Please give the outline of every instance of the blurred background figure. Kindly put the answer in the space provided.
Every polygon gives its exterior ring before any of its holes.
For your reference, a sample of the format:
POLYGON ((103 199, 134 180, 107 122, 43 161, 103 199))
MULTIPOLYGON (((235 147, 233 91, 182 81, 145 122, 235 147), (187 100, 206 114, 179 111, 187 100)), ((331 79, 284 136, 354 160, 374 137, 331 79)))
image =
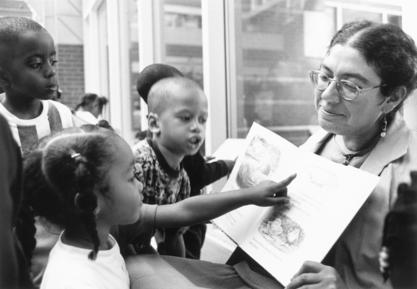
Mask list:
POLYGON ((392 284, 394 289, 410 289, 417 288, 417 194, 417 170, 411 173, 412 183, 409 185, 405 184, 401 184, 398 189, 398 197, 392 209, 388 214, 385 220, 382 249, 380 255, 380 267, 385 279, 389 278, 392 284))
POLYGON ((94 93, 86 93, 82 98, 80 103, 74 108, 74 115, 87 123, 92 124, 97 124, 102 117, 101 115, 104 107, 108 102, 106 97, 100 96, 94 93))
POLYGON ((52 100, 61 102, 62 100, 62 90, 58 87, 55 94, 51 97, 52 100))

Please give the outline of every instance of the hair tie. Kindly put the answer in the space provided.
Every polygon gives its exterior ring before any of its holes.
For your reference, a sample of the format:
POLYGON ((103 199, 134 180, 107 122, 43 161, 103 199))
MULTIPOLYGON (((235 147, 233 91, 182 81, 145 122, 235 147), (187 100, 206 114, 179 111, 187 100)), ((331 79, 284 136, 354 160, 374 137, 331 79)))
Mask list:
POLYGON ((79 153, 75 153, 77 152, 71 154, 71 158, 77 161, 80 159, 81 159, 81 154, 79 153))
POLYGON ((87 159, 82 155, 79 153, 73 151, 70 156, 73 161, 74 159, 74 163, 77 165, 80 164, 84 164, 84 166, 87 162, 87 159))

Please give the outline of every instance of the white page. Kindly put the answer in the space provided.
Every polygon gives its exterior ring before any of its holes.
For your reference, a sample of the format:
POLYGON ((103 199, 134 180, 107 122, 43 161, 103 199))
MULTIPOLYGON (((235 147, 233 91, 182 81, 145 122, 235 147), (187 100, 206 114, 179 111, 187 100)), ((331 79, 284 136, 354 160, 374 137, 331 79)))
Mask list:
MULTIPOLYGON (((235 210, 226 215, 224 215, 212 221, 219 226, 221 230, 229 236, 234 242, 239 243, 243 237, 244 239, 250 230, 256 230, 256 224, 258 223, 253 220, 257 220, 261 221, 261 216, 266 208, 258 207, 253 205, 249 205, 240 208, 240 210, 235 210), (239 226, 239 224, 247 224, 244 226, 239 226)), ((219 159, 225 159, 223 157, 233 154, 235 159, 237 158, 234 168, 231 173, 229 179, 236 180, 236 176, 238 172, 237 168, 245 157, 245 150, 248 146, 247 142, 248 138, 244 139, 227 139, 218 149, 215 154, 215 155, 219 156, 219 159)), ((228 181, 223 188, 222 191, 226 191, 237 190, 241 188, 235 181, 228 181)))
POLYGON ((228 138, 222 143, 212 155, 216 161, 217 160, 229 160, 234 161, 238 156, 238 155, 242 153, 246 143, 245 139, 233 138, 228 138))
POLYGON ((225 188, 246 186, 250 184, 254 184, 265 178, 279 180, 293 172, 297 172, 297 177, 287 189, 291 204, 287 207, 275 207, 268 212, 263 208, 258 208, 249 213, 250 206, 238 209, 215 220, 216 224, 220 227, 237 242, 248 254, 285 286, 301 266, 306 259, 320 262, 368 197, 378 182, 378 177, 352 167, 340 165, 312 153, 303 151, 276 134, 255 123, 247 135, 248 142, 245 151, 238 159, 227 184, 225 188), (231 226, 225 226, 232 219, 237 220, 231 226))

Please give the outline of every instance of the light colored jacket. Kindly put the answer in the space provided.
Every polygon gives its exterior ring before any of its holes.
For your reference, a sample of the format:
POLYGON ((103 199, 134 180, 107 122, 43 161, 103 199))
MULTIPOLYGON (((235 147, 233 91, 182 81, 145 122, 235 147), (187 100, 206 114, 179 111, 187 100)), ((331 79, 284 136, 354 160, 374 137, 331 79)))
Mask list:
MULTIPOLYGON (((373 192, 341 236, 333 249, 335 254, 334 266, 350 289, 391 289, 392 287, 388 280, 385 284, 379 270, 378 255, 381 247, 384 218, 396 199, 398 185, 403 182, 410 183, 410 170, 417 170, 417 133, 411 131, 406 125, 401 115, 397 113, 384 138, 380 139, 360 168, 361 169, 381 177, 379 182, 373 192)), ((306 150, 316 152, 324 141, 328 140, 329 133, 321 130, 309 138, 301 147, 306 150)))

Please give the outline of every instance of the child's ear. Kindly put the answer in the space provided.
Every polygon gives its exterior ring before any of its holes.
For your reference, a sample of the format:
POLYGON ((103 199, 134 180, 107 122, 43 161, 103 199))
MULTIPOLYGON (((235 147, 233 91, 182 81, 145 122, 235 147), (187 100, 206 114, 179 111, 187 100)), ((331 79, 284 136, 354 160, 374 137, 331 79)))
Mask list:
POLYGON ((87 212, 95 212, 95 211, 98 207, 98 201, 96 196, 92 194, 87 194, 89 195, 77 193, 74 197, 74 203, 75 207, 82 211, 87 212))
POLYGON ((407 95, 407 88, 404 86, 399 86, 394 89, 389 96, 385 98, 384 102, 380 105, 382 105, 381 110, 384 114, 387 114, 394 110, 397 107, 402 104, 407 95))
POLYGON ((160 131, 160 127, 159 118, 157 114, 153 113, 149 113, 148 116, 148 127, 149 131, 153 134, 158 134, 160 131))

